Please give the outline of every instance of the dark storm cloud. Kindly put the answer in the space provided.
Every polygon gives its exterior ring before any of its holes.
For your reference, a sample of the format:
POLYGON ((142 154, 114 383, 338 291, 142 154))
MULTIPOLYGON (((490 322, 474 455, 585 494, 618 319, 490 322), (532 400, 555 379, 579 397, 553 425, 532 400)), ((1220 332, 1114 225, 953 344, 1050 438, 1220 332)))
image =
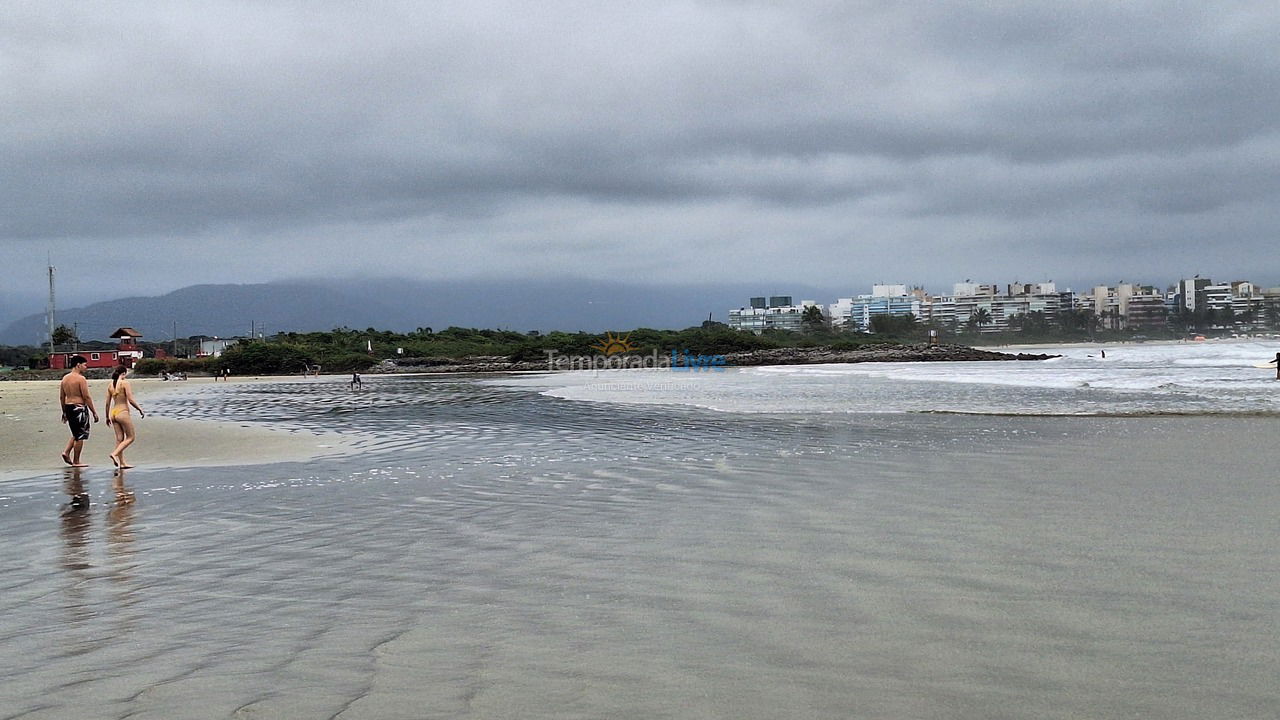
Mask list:
POLYGON ((779 5, 747 2, 599 3, 191 3, 32 4, 8 3, 0 17, 0 241, 11 248, 24 241, 128 240, 137 263, 178 277, 173 284, 307 272, 403 270, 505 274, 611 274, 642 267, 656 279, 688 279, 711 268, 727 277, 861 284, 873 278, 950 283, 954 274, 1092 273, 1106 264, 1080 257, 1077 248, 1107 249, 1119 275, 1251 270, 1263 284, 1280 282, 1274 261, 1258 262, 1275 237, 1273 206, 1280 192, 1280 55, 1274 51, 1280 8, 1249 3, 806 3, 779 5), (151 255, 234 247, 195 269, 151 255), (999 241, 999 256, 970 260, 999 241))

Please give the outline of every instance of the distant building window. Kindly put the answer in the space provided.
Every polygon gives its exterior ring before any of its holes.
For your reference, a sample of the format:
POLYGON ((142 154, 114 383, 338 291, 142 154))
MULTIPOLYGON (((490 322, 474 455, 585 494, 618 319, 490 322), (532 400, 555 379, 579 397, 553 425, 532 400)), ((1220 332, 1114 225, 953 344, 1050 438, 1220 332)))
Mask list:
POLYGON ((100 354, 98 353, 91 353, 91 360, 99 360, 100 358, 100 354))

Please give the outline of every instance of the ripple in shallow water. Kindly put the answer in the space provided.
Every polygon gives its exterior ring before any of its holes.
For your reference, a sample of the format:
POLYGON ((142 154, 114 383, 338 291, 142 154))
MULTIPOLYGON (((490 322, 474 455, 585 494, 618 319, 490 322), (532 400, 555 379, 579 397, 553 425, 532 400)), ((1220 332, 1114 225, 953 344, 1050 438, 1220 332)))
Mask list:
POLYGON ((272 387, 226 386, 172 402, 173 413, 340 430, 365 442, 364 453, 310 464, 127 474, 138 502, 120 509, 106 475, 85 476, 88 511, 56 516, 63 495, 49 478, 17 484, 0 516, 13 552, 0 556, 0 657, 7 658, 0 703, 12 715, 180 718, 241 715, 387 717, 686 717, 1069 717, 1135 714, 1164 717, 1265 717, 1280 699, 1274 686, 1278 490, 1255 469, 1268 464, 1274 421, 1179 419, 749 416, 681 409, 583 404, 455 380, 371 380, 368 397, 354 398, 338 383, 272 387), (1213 474, 1187 461, 1211 451, 1213 474))

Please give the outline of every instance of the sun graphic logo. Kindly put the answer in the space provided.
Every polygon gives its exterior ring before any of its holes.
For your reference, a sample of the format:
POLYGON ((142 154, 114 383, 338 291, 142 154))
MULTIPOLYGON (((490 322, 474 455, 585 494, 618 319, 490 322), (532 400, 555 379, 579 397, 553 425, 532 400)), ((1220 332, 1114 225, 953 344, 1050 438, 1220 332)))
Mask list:
POLYGON ((597 349, 607 357, 617 354, 629 352, 638 349, 638 346, 633 345, 630 341, 630 333, 624 336, 614 336, 611 332, 607 332, 606 337, 597 344, 590 347, 597 349))

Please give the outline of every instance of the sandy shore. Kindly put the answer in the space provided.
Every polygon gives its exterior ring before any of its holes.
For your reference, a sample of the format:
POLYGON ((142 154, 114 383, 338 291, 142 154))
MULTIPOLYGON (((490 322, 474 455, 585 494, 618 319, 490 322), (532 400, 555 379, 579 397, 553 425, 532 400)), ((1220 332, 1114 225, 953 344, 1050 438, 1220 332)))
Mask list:
MULTIPOLYGON (((344 442, 338 435, 312 435, 254 427, 248 428, 228 423, 166 418, 150 414, 138 420, 136 413, 138 440, 125 454, 131 464, 140 467, 173 467, 238 465, 304 460, 342 450, 344 442)), ((14 381, 0 383, 0 479, 27 476, 64 467, 59 455, 69 437, 58 408, 58 386, 56 381, 14 381)), ((101 422, 94 425, 81 460, 93 466, 109 466, 108 456, 115 444, 113 429, 101 422)), ((151 379, 131 380, 139 404, 147 411, 149 397, 197 384, 210 384, 211 380, 203 378, 174 383, 151 379)), ((100 417, 108 380, 90 380, 91 393, 100 417)), ((274 381, 270 378, 259 380, 242 379, 237 382, 274 381)))

